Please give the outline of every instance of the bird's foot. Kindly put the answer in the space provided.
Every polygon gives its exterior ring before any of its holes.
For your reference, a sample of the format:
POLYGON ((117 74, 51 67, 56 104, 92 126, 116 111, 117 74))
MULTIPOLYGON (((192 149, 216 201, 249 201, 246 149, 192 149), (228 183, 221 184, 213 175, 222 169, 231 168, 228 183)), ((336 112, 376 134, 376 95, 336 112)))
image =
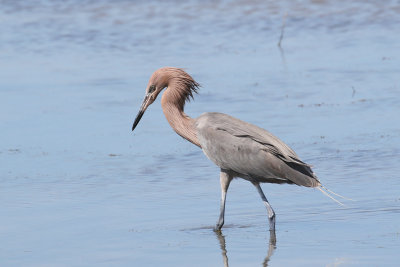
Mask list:
POLYGON ((275 223, 275 216, 275 215, 271 217, 273 218, 269 218, 269 223, 270 239, 270 245, 275 246, 276 246, 276 240, 275 223))
POLYGON ((215 228, 214 226, 214 231, 221 231, 221 229, 224 224, 224 217, 222 216, 220 216, 219 220, 217 222, 215 228))
POLYGON ((275 232, 275 214, 272 215, 274 216, 269 217, 269 228, 270 232, 275 232))
POLYGON ((275 225, 271 225, 270 223, 269 228, 270 233, 271 232, 275 232, 275 225))
POLYGON ((275 231, 270 231, 270 235, 269 244, 274 247, 276 247, 276 235, 275 231))
POLYGON ((214 231, 219 232, 220 232, 223 225, 223 222, 222 224, 218 223, 217 223, 214 228, 214 231))

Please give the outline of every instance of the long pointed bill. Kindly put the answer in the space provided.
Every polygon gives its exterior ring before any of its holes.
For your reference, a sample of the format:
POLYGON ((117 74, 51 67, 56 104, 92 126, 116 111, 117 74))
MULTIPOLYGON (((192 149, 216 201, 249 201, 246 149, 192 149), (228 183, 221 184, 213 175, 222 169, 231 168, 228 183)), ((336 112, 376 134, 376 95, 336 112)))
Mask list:
POLYGON ((146 94, 139 111, 136 117, 132 127, 132 132, 135 129, 142 117, 144 113, 148 106, 149 99, 149 94, 146 94))

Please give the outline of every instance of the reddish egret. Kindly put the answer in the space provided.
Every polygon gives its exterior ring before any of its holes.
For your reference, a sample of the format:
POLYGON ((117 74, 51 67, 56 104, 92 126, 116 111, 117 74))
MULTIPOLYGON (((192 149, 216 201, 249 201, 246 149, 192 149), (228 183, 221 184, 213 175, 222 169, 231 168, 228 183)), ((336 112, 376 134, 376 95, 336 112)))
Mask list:
POLYGON ((296 184, 300 186, 315 187, 321 190, 322 186, 317 177, 312 171, 311 166, 300 160, 296 153, 287 145, 279 139, 267 131, 252 124, 240 120, 225 114, 212 112, 203 114, 196 119, 191 118, 184 113, 184 106, 186 101, 193 97, 193 93, 197 92, 199 85, 193 78, 182 69, 170 67, 164 67, 154 72, 151 77, 147 86, 145 97, 132 127, 133 132, 149 105, 153 103, 158 95, 163 89, 167 88, 162 96, 161 103, 164 115, 175 132, 188 141, 201 148, 206 156, 220 168, 221 199, 220 216, 215 229, 220 230, 224 223, 225 203, 228 187, 233 178, 239 177, 249 181, 256 187, 268 211, 269 225, 271 231, 275 231, 275 213, 260 187, 260 183, 296 184))

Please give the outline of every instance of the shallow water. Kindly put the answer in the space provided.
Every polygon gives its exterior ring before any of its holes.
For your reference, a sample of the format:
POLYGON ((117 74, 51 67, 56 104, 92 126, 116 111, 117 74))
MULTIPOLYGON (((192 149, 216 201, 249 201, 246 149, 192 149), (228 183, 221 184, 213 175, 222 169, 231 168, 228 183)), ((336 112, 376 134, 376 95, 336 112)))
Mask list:
POLYGON ((225 266, 258 266, 397 266, 400 247, 400 96, 400 3, 396 1, 282 1, 265 3, 261 1, 105 1, 0 1, 0 182, 0 266, 225 266), (252 184, 239 179, 233 181, 228 194, 225 224, 221 236, 211 231, 219 212, 219 171, 200 150, 176 135, 165 120, 158 100, 149 109, 133 134, 130 128, 141 102, 148 79, 153 71, 162 66, 184 67, 202 86, 200 93, 185 109, 193 118, 206 111, 224 112, 266 128, 284 140, 306 161, 313 165, 318 176, 327 187, 354 200, 341 207, 316 190, 288 185, 263 185, 263 189, 277 214, 276 248, 270 245, 265 210, 252 184), (281 50, 277 45, 284 21, 285 26, 281 50))

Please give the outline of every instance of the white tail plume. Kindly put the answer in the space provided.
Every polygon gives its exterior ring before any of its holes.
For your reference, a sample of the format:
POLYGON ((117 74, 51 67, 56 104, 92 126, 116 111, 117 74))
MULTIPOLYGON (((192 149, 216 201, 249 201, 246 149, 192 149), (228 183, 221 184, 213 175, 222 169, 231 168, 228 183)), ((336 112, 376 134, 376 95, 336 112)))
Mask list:
POLYGON ((329 192, 333 194, 341 197, 343 198, 345 198, 331 191, 326 189, 326 188, 321 185, 320 187, 317 187, 322 193, 330 198, 334 201, 338 203, 339 205, 344 206, 346 206, 343 203, 336 199, 327 192, 329 192), (324 191, 325 190, 327 191, 324 191))

